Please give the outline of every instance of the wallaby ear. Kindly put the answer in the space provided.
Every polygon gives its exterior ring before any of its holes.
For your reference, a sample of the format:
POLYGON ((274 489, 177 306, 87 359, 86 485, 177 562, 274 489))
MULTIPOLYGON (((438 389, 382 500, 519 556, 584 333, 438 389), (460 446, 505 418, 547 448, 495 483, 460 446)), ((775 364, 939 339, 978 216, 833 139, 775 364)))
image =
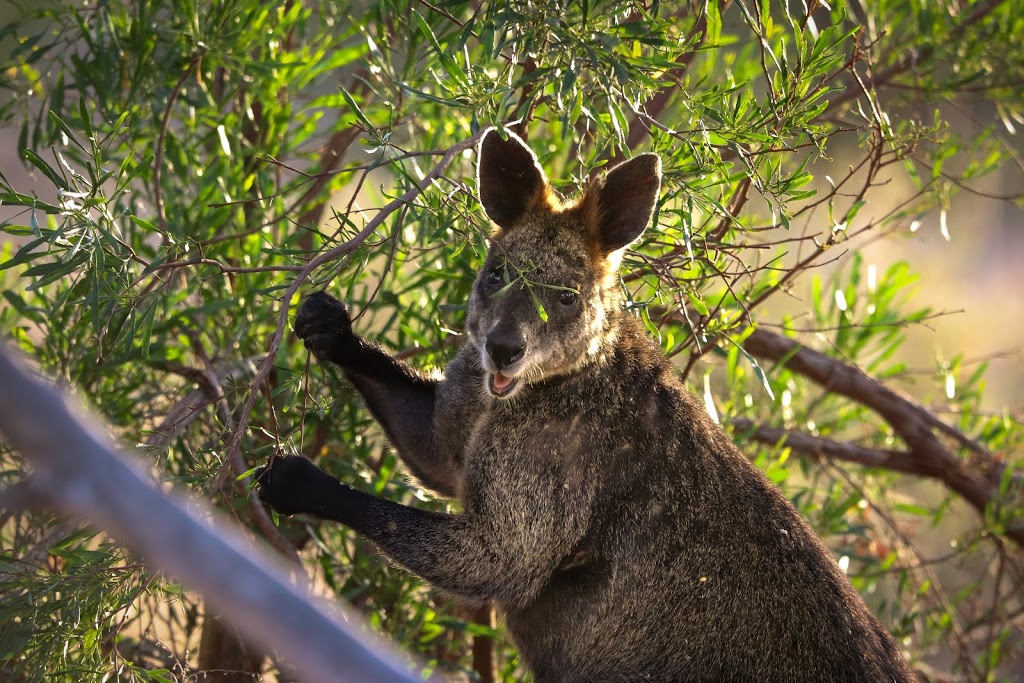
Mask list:
POLYGON ((597 241, 601 252, 608 254, 625 247, 639 238, 650 222, 660 189, 661 173, 660 157, 656 154, 648 153, 630 159, 612 168, 607 174, 592 181, 583 200, 586 224, 592 238, 597 241))
POLYGON ((478 186, 480 201, 488 217, 502 229, 507 229, 526 213, 546 197, 548 189, 546 176, 538 164, 536 157, 523 140, 513 133, 508 132, 508 140, 502 140, 497 130, 492 128, 486 132, 480 144, 478 168, 478 186))

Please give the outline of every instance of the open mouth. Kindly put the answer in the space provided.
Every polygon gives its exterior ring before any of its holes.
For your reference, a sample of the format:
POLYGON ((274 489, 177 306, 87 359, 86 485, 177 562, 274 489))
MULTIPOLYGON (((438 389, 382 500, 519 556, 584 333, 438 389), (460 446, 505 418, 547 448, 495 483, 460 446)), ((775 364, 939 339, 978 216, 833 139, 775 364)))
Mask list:
POLYGON ((500 398, 509 396, 515 389, 518 385, 520 379, 506 376, 500 373, 491 373, 488 377, 487 387, 492 396, 500 398))

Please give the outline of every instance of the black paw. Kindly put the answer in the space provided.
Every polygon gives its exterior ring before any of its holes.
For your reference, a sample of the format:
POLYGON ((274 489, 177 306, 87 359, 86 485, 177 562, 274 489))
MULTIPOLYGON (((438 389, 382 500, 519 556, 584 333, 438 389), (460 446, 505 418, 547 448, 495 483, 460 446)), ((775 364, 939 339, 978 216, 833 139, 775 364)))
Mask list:
POLYGON ((351 320, 347 308, 344 304, 325 292, 321 291, 307 296, 300 306, 295 318, 294 327, 297 336, 302 339, 307 349, 321 361, 332 361, 339 362, 345 345, 356 340, 352 330, 351 320))
POLYGON ((261 501, 269 505, 278 513, 288 515, 299 513, 318 513, 319 499, 318 492, 326 486, 337 485, 337 480, 322 471, 306 458, 293 456, 274 456, 266 467, 261 468, 255 472, 255 478, 259 488, 258 494, 261 501))

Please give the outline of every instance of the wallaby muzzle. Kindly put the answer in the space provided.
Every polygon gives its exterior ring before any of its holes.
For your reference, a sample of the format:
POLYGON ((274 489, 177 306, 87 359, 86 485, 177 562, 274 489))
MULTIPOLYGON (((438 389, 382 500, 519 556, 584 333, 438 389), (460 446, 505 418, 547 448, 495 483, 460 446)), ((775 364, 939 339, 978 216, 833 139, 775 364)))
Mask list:
POLYGON ((527 343, 525 338, 519 333, 508 334, 495 331, 486 336, 485 350, 498 371, 505 370, 525 356, 527 343))
POLYGON ((487 381, 488 393, 497 398, 509 398, 519 385, 519 378, 514 375, 523 370, 522 362, 527 352, 527 339, 521 330, 510 328, 510 326, 497 326, 485 335, 482 346, 482 363, 488 374, 487 381))

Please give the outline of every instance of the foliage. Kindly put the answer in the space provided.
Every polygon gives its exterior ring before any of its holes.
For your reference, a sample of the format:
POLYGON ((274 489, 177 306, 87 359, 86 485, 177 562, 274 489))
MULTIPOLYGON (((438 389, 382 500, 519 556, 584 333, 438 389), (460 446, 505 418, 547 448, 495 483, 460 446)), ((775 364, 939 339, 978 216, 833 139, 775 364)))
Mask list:
MULTIPOLYGON (((11 65, 1 80, 4 122, 19 129, 19 155, 38 181, 30 190, 0 176, 7 240, 0 249, 0 333, 99 409, 124 441, 138 444, 156 475, 216 502, 287 554, 294 545, 328 592, 362 609, 373 625, 436 668, 489 679, 469 651, 495 630, 378 558, 362 539, 337 526, 284 522, 276 530, 237 480, 274 452, 301 452, 365 490, 417 505, 445 506, 405 479, 354 391, 333 372, 313 366, 286 326, 299 294, 327 285, 359 315, 355 326, 426 369, 442 367, 459 343, 464 306, 489 230, 474 195, 472 145, 487 126, 506 126, 528 137, 560 190, 571 194, 594 170, 641 150, 661 153, 666 177, 654 227, 627 257, 622 284, 629 304, 746 451, 806 514, 918 667, 950 671, 960 681, 1005 680, 1021 660, 1021 448, 1024 432, 1018 417, 982 411, 983 373, 959 357, 939 362, 913 389, 928 404, 913 404, 957 465, 938 472, 886 412, 857 395, 836 391, 753 343, 759 331, 801 342, 887 386, 906 387, 910 370, 898 359, 905 329, 936 314, 910 307, 913 263, 878 272, 856 255, 864 241, 902 232, 1014 158, 1004 135, 1024 113, 1024 63, 1015 38, 1024 33, 1024 7, 1019 0, 960 2, 664 2, 305 2, 112 0, 28 8, 0 32, 11 65), (948 124, 948 103, 965 106, 981 98, 993 111, 980 135, 963 138, 948 124), (786 433, 880 453, 912 453, 871 467, 827 448, 799 449, 786 433), (916 189, 892 206, 877 198, 891 177, 908 178, 916 189), (990 496, 972 511, 957 484, 983 479, 990 496)), ((33 511, 9 510, 1 516, 0 618, 19 626, 0 635, 0 661, 13 680, 184 680, 217 663, 195 657, 203 604, 93 531, 78 531, 33 511)), ((494 655, 500 680, 520 680, 514 650, 502 644, 494 655)), ((0 449, 4 486, 26 475, 19 455, 0 449)))

